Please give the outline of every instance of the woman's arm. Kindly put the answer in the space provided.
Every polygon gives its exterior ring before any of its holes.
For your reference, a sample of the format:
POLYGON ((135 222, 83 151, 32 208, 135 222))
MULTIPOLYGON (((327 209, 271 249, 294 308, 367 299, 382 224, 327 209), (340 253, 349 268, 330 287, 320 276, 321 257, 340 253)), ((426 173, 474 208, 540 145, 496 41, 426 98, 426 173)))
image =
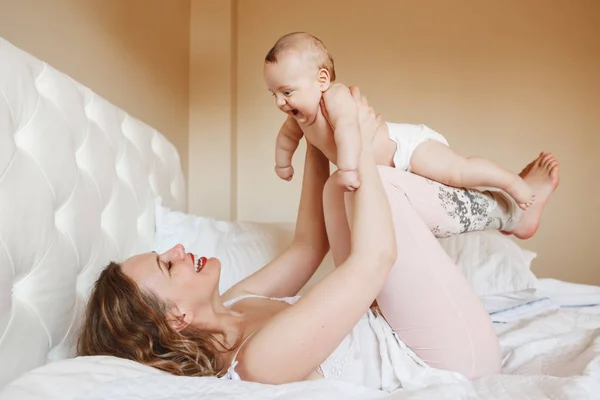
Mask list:
POLYGON ((304 379, 324 361, 350 331, 369 307, 380 291, 396 258, 395 236, 390 208, 373 156, 371 141, 377 126, 377 118, 364 102, 359 102, 360 107, 359 116, 363 146, 359 161, 360 188, 356 192, 345 194, 353 199, 351 210, 353 221, 351 231, 351 251, 348 259, 316 285, 294 305, 278 314, 264 326, 242 347, 239 358, 238 372, 243 379, 276 384, 304 379))
POLYGON ((225 300, 244 294, 249 293, 273 297, 283 297, 296 295, 312 276, 321 263, 329 248, 325 227, 323 211, 323 187, 329 175, 329 162, 319 150, 307 142, 307 146, 301 195, 294 237, 289 247, 279 256, 264 267, 232 287, 224 296, 225 300))

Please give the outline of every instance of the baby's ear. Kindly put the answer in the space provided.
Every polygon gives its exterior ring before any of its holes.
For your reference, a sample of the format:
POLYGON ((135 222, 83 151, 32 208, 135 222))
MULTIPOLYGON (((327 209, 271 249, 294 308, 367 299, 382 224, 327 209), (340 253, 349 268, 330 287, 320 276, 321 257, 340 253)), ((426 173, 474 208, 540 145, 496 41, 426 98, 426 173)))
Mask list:
POLYGON ((323 68, 319 70, 318 75, 318 83, 321 91, 324 92, 329 89, 329 88, 331 84, 331 79, 330 74, 328 70, 324 68, 323 68))

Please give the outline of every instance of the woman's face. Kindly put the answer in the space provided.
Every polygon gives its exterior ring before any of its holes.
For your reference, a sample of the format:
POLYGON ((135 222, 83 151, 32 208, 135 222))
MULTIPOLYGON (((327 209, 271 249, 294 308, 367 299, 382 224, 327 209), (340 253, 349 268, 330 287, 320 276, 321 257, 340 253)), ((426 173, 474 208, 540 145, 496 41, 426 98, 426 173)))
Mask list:
POLYGON ((153 293, 168 304, 176 306, 176 310, 171 311, 178 316, 184 316, 186 323, 193 323, 195 318, 205 309, 210 308, 220 300, 219 292, 220 262, 214 258, 208 259, 201 257, 202 262, 198 263, 199 257, 186 252, 182 245, 177 245, 160 255, 154 252, 133 256, 122 263, 122 269, 125 274, 135 281, 142 290, 146 290, 153 293))

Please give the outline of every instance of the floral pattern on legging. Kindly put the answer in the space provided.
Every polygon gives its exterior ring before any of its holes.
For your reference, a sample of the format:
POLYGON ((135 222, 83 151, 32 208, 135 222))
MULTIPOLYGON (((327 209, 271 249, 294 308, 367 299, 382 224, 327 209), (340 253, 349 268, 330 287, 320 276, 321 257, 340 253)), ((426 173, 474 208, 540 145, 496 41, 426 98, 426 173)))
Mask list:
POLYGON ((491 213, 492 203, 489 198, 480 192, 466 189, 443 186, 439 186, 439 190, 438 197, 447 215, 455 220, 459 228, 459 232, 446 230, 442 231, 439 226, 432 229, 432 233, 437 237, 448 237, 460 233, 472 231, 483 230, 492 223, 493 219, 490 215, 491 213))

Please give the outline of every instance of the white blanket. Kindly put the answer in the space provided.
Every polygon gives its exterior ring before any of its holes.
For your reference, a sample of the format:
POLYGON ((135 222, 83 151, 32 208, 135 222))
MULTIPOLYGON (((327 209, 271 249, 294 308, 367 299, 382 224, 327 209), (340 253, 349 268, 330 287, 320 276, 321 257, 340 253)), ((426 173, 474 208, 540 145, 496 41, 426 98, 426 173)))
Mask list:
MULTIPOLYGON (((7 388, 0 396, 2 400, 9 399, 30 400, 34 399, 89 400, 109 399, 116 400, 143 400, 241 399, 245 400, 282 399, 387 399, 485 399, 489 400, 518 399, 600 399, 600 306, 588 306, 582 309, 573 307, 570 300, 571 307, 549 309, 513 322, 495 324, 503 352, 503 374, 468 382, 459 382, 410 391, 401 390, 391 394, 359 387, 353 384, 328 380, 305 382, 275 386, 244 382, 223 381, 215 378, 187 378, 171 376, 133 362, 109 357, 89 357, 53 363, 34 371, 7 388)), ((591 303, 589 295, 584 303, 591 303)))
POLYGON ((599 286, 579 284, 552 279, 541 279, 537 281, 537 290, 526 290, 509 294, 501 295, 483 296, 483 302, 494 323, 509 323, 543 314, 559 308, 571 308, 576 309, 581 313, 589 313, 600 314, 600 290, 599 286))

